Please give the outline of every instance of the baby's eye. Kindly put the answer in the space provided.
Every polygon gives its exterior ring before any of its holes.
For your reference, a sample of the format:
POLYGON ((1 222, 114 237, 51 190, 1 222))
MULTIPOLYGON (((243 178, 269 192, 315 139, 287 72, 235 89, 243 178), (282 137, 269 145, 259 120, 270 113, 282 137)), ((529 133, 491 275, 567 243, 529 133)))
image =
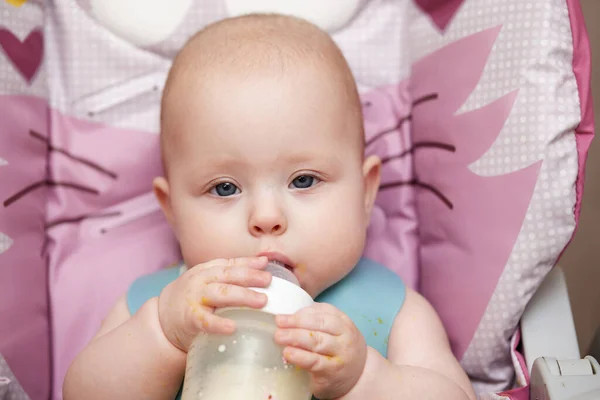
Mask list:
POLYGON ((319 179, 313 176, 309 175, 301 175, 297 177, 291 182, 290 187, 298 189, 305 189, 309 188, 313 186, 319 182, 319 179))
POLYGON ((227 197, 240 193, 240 191, 238 187, 234 184, 229 182, 224 182, 216 185, 211 189, 210 193, 217 196, 222 197, 227 197))

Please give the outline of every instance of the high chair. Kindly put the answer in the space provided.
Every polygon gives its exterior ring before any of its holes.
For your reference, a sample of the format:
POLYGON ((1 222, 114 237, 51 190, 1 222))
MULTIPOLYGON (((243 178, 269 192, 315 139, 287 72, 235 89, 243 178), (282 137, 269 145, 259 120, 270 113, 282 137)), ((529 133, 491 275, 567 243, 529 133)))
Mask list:
POLYGON ((367 154, 378 154, 383 160, 382 182, 369 229, 365 256, 388 267, 431 302, 444 322, 453 349, 481 399, 600 399, 600 367, 593 358, 580 359, 563 273, 555 264, 577 228, 583 187, 584 166, 594 129, 590 88, 590 48, 578 0, 309 0, 284 2, 273 0, 47 0, 5 0, 0 3, 0 295, 0 395, 0 399, 61 399, 64 374, 75 356, 95 334, 108 310, 137 277, 180 262, 177 244, 151 192, 151 179, 161 173, 158 134, 159 99, 171 61, 186 39, 207 24, 225 17, 253 12, 282 12, 306 18, 328 31, 344 53, 355 76, 363 104, 367 154))

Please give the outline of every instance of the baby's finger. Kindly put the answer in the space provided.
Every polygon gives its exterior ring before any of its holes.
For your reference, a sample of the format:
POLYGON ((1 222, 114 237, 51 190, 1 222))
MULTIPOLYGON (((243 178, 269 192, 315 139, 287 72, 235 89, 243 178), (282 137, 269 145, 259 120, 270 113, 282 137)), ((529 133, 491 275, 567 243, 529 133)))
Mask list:
POLYGON ((204 269, 209 269, 215 267, 226 267, 230 268, 239 267, 247 267, 257 269, 261 269, 265 267, 268 263, 268 258, 264 256, 259 257, 244 257, 224 259, 216 259, 196 266, 193 268, 204 269))
POLYGON ((333 336, 329 334, 317 331, 313 331, 301 329, 279 329, 274 333, 275 342, 283 346, 289 346, 306 350, 327 356, 334 356, 341 353, 343 350, 338 336, 333 336))
POLYGON ((339 370, 340 365, 344 363, 341 358, 337 356, 328 356, 322 355, 302 349, 291 347, 286 347, 283 352, 283 356, 286 361, 287 362, 300 368, 315 373, 322 372, 330 369, 339 370))
POLYGON ((335 306, 325 303, 314 302, 311 306, 303 308, 295 314, 302 314, 313 315, 320 314, 329 315, 338 318, 342 320, 347 316, 337 308, 335 306))
POLYGON ((221 283, 213 283, 204 287, 202 291, 200 302, 202 305, 216 308, 233 306, 234 307, 241 307, 262 308, 267 302, 267 295, 240 286, 221 283))
POLYGON ((196 315, 196 326, 199 330, 208 333, 228 335, 234 333, 236 328, 235 322, 229 319, 218 316, 208 312, 204 312, 196 315))
POLYGON ((293 315, 278 315, 276 318, 276 323, 279 328, 285 329, 296 328, 322 332, 337 336, 342 334, 345 329, 345 325, 339 316, 321 313, 303 312, 301 311, 293 315))
POLYGON ((239 286, 250 287, 267 287, 271 281, 272 275, 268 272, 245 267, 229 267, 221 268, 217 267, 206 271, 209 275, 214 273, 217 282, 227 283, 239 286))

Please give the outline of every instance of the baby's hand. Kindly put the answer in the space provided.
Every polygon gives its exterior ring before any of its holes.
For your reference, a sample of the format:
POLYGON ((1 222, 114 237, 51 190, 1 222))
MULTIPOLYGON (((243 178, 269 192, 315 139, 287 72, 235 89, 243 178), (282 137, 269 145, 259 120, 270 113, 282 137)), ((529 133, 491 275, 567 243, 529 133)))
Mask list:
POLYGON ((247 287, 267 287, 271 280, 271 274, 260 270, 266 266, 268 261, 266 257, 252 257, 254 258, 220 259, 197 265, 187 271, 174 281, 164 288, 159 298, 159 320, 164 334, 172 344, 183 351, 187 352, 194 338, 201 332, 221 334, 231 334, 236 330, 234 321, 214 315, 215 308, 231 306, 244 306, 258 309, 264 306, 267 301, 266 295, 252 290, 247 287))
POLYGON ((346 395, 355 385, 361 376, 366 362, 367 346, 364 337, 348 316, 332 305, 316 302, 313 306, 305 308, 293 315, 281 315, 276 318, 278 329, 275 334, 275 341, 279 344, 285 346, 283 353, 286 361, 298 367, 309 371, 311 375, 311 387, 316 398, 333 399, 346 395))

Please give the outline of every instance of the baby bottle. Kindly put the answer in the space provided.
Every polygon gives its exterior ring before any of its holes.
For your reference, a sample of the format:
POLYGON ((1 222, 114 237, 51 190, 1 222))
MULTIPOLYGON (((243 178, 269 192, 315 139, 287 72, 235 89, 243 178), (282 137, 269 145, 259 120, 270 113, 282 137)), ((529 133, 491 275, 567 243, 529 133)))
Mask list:
POLYGON ((283 348, 274 342, 274 333, 276 329, 275 314, 292 314, 313 303, 311 296, 300 288, 298 281, 294 274, 278 262, 271 261, 266 268, 273 276, 271 284, 266 288, 251 288, 267 295, 268 299, 267 304, 261 309, 230 307, 215 310, 216 315, 236 321, 236 332, 231 335, 201 334, 196 337, 188 353, 182 400, 238 400, 307 400, 311 399, 308 373, 285 362, 282 352, 283 348))

